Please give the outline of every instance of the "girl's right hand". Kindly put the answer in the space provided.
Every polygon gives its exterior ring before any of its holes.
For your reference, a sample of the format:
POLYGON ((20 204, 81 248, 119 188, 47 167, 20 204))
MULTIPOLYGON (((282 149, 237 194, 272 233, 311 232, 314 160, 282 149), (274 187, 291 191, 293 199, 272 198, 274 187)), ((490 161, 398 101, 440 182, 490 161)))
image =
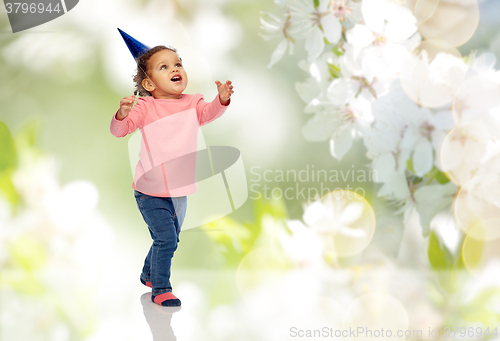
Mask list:
POLYGON ((129 113, 132 108, 133 104, 135 100, 135 96, 127 96, 129 97, 124 97, 120 102, 120 116, 122 116, 122 118, 125 118, 129 113))

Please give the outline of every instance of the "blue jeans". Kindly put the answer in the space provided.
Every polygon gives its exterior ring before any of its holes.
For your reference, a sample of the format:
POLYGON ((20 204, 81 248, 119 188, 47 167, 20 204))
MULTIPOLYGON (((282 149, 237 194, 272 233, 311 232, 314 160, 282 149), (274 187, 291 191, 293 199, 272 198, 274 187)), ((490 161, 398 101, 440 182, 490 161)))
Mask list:
POLYGON ((138 191, 134 190, 134 194, 139 209, 149 229, 153 242, 146 257, 141 275, 141 279, 145 282, 150 281, 153 287, 152 294, 153 296, 172 291, 170 280, 170 276, 171 260, 175 252, 180 241, 179 236, 186 212, 187 206, 187 197, 160 197, 150 196, 138 191))

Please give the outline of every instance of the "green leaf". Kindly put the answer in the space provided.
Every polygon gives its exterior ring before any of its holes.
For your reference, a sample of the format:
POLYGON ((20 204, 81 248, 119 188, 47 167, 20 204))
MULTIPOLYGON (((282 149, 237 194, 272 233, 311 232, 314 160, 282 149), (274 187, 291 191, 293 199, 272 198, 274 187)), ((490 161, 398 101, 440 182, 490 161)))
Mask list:
POLYGON ((23 127, 21 128, 17 134, 15 139, 17 143, 21 143, 23 147, 29 147, 31 148, 35 146, 37 132, 39 129, 39 125, 38 121, 34 120, 32 120, 26 123, 25 123, 23 127))
MULTIPOLYGON (((483 240, 474 238, 469 235, 468 237, 464 238, 461 249, 461 252, 465 252, 467 267, 471 269, 476 269, 480 268, 482 263, 483 259, 485 244, 483 240)), ((464 255, 461 253, 462 263, 463 261, 464 255)))
POLYGON ((450 181, 450 180, 446 175, 446 174, 440 171, 439 170, 435 165, 433 168, 433 169, 423 176, 432 179, 436 179, 440 184, 444 184, 450 181))
POLYGON ((337 45, 335 45, 334 47, 333 45, 332 51, 336 56, 340 56, 344 55, 344 50, 342 49, 337 45))
POLYGON ((440 184, 444 184, 450 181, 450 180, 446 174, 440 171, 439 170, 435 176, 435 178, 440 184))
POLYGON ((237 266, 246 255, 254 249, 258 237, 263 233, 262 224, 262 220, 265 215, 270 215, 277 220, 281 220, 287 218, 286 206, 283 201, 274 199, 269 201, 265 201, 263 194, 258 199, 254 201, 254 217, 253 222, 249 222, 241 223, 226 216, 203 226, 207 236, 216 242, 226 261, 226 266, 237 266))
POLYGON ((413 170, 413 165, 412 158, 409 158, 407 162, 407 169, 411 171, 413 173, 415 173, 414 168, 413 170))
POLYGON ((455 264, 455 260, 453 256, 445 246, 440 241, 434 231, 431 231, 429 240, 428 257, 433 269, 437 272, 439 283, 443 289, 451 293, 455 292, 457 289, 456 284, 457 272, 454 266, 455 264))
POLYGON ((327 63, 329 71, 330 74, 332 78, 339 78, 343 75, 341 75, 340 66, 337 66, 333 64, 329 63, 327 63))
POLYGON ((313 0, 314 2, 314 7, 317 8, 319 7, 319 0, 313 0))
POLYGON ((4 122, 0 122, 0 151, 1 149, 0 158, 0 172, 6 171, 10 169, 13 169, 17 167, 17 156, 15 144, 14 140, 8 128, 4 122))
POLYGON ((491 288, 486 288, 479 292, 479 294, 466 305, 464 305, 460 308, 459 313, 460 317, 465 320, 473 322, 481 322, 485 325, 489 325, 491 320, 494 319, 494 315, 498 319, 500 318, 500 314, 496 314, 485 309, 488 304, 492 305, 495 303, 487 301, 493 300, 500 295, 500 289, 497 287, 489 287, 491 288))
POLYGON ((452 263, 453 265, 452 257, 451 255, 444 245, 441 244, 437 236, 434 231, 431 231, 429 240, 428 255, 429 260, 434 270, 441 270, 449 268, 452 263))
POLYGON ((463 237, 459 247, 457 255, 457 261, 456 263, 457 269, 461 271, 465 269, 465 266, 463 260, 463 244, 465 240, 463 237))
POLYGON ((450 270, 440 271, 438 273, 439 284, 440 282, 441 287, 449 293, 455 293, 457 290, 457 271, 454 269, 450 270))
POLYGON ((207 234, 208 237, 215 241, 218 245, 220 250, 223 254, 226 261, 226 265, 231 266, 237 265, 241 260, 250 250, 252 243, 245 243, 244 240, 251 239, 255 240, 256 236, 252 236, 253 231, 240 223, 226 216, 217 220, 204 225, 204 230, 207 234))
POLYGON ((20 201, 20 196, 17 192, 12 182, 12 175, 17 167, 18 161, 16 146, 15 142, 7 126, 2 122, 0 122, 0 151, 1 149, 0 158, 0 191, 6 196, 8 201, 14 205, 12 207, 14 216, 16 213, 17 205, 20 201))
POLYGON ((37 241, 33 238, 27 235, 22 235, 9 245, 9 251, 11 258, 17 266, 26 270, 26 271, 30 271, 37 270, 44 267, 47 262, 47 254, 45 246, 41 243, 37 241))
POLYGON ((20 203, 21 198, 14 185, 12 182, 12 175, 14 171, 13 169, 8 170, 10 171, 0 172, 0 191, 3 192, 7 199, 12 205, 13 211, 13 215, 16 215, 17 211, 18 204, 20 203))
POLYGON ((458 188, 454 183, 450 182, 443 185, 438 184, 422 186, 414 191, 413 195, 417 203, 417 207, 416 207, 420 217, 420 223, 422 227, 422 234, 424 237, 428 237, 430 232, 430 222, 437 213, 451 204, 458 188))
POLYGON ((32 272, 26 272, 25 276, 21 280, 17 281, 10 281, 9 285, 16 290, 19 294, 24 295, 41 296, 45 294, 46 290, 42 283, 39 282, 34 276, 32 272))

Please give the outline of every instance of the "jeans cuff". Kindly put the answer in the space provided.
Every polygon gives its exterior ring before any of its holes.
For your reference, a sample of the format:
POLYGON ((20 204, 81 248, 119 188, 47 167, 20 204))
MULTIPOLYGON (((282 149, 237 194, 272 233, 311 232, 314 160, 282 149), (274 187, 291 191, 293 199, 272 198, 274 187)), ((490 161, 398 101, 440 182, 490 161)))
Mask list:
POLYGON ((152 292, 152 296, 157 296, 167 292, 172 292, 172 289, 159 289, 161 290, 154 291, 152 292))

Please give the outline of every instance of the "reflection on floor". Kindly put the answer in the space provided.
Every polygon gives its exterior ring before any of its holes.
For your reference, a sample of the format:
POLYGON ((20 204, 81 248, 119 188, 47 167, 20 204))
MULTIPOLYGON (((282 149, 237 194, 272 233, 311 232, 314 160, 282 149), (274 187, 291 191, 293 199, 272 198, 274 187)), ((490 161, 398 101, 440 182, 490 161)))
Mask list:
POLYGON ((177 340, 174 333, 171 325, 172 315, 176 312, 180 311, 182 307, 164 307, 152 302, 151 297, 151 292, 142 295, 140 299, 143 307, 143 312, 152 334, 154 341, 160 340, 165 341, 173 341, 177 340))
MULTIPOLYGON (((174 269, 171 280, 174 294, 182 301, 182 307, 163 307, 151 302, 151 290, 139 282, 137 274, 128 267, 121 275, 127 285, 109 288, 111 295, 105 296, 108 300, 100 300, 99 323, 93 334, 83 341, 102 341, 106 340, 135 341, 250 341, 317 340, 334 339, 348 341, 378 339, 384 338, 370 338, 367 333, 383 330, 393 332, 391 340, 403 341, 404 337, 395 337, 398 331, 418 331, 427 336, 429 332, 442 327, 448 312, 435 305, 429 295, 429 287, 436 284, 430 281, 437 274, 418 269, 409 269, 395 266, 378 258, 379 262, 372 261, 369 265, 335 269, 329 268, 305 269, 265 269, 261 262, 260 271, 254 268, 223 270, 193 269, 174 269), (344 337, 356 329, 356 337, 344 337)), ((452 304, 459 306, 464 303, 459 300, 474 292, 464 284, 452 304)), ((467 306, 478 311, 484 311, 484 306, 467 306)), ((444 271, 440 276, 448 276, 444 271)), ((469 323, 462 326, 468 329, 469 323)))

